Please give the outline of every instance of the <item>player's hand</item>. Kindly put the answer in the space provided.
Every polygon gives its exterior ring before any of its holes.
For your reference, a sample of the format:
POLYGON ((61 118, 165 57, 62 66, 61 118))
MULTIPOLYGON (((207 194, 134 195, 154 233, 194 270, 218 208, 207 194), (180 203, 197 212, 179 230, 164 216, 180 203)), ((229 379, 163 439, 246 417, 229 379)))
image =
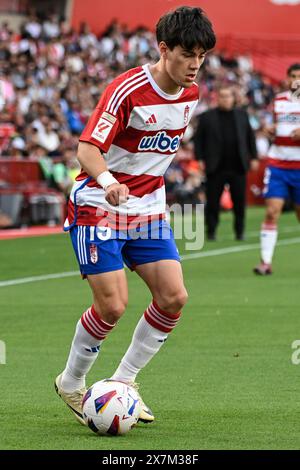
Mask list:
POLYGON ((107 187, 105 197, 106 201, 110 204, 114 206, 118 206, 119 205, 127 202, 129 193, 129 189, 125 184, 121 184, 115 183, 107 187))
POLYGON ((199 160, 199 169, 200 173, 204 175, 205 174, 206 166, 204 161, 203 160, 199 160))
POLYGON ((300 128, 298 128, 294 130, 293 131, 290 136, 292 136, 290 137, 294 140, 300 140, 300 128))
POLYGON ((263 132, 266 137, 270 139, 274 138, 276 133, 276 125, 272 124, 274 125, 265 126, 263 129, 263 132))
POLYGON ((250 162, 250 170, 255 172, 258 171, 260 165, 259 160, 255 159, 252 159, 250 162))

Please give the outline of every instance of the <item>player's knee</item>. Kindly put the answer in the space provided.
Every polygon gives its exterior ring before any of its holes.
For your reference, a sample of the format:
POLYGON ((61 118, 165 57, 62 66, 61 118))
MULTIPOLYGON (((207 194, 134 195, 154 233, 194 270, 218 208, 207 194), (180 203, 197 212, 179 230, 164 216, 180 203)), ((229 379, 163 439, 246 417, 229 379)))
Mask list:
POLYGON ((278 219, 280 215, 280 211, 277 207, 271 206, 269 207, 268 208, 266 214, 266 222, 269 223, 277 223, 278 219))
POLYGON ((187 302, 188 300, 188 294, 186 290, 184 289, 183 291, 179 293, 179 295, 175 298, 178 307, 179 307, 178 311, 182 309, 187 302))
POLYGON ((119 302, 121 303, 115 303, 113 306, 112 304, 108 310, 107 314, 110 318, 111 321, 109 323, 113 324, 119 320, 125 311, 126 307, 126 305, 127 304, 119 302))
POLYGON ((125 311, 126 307, 126 302, 112 300, 107 302, 102 302, 101 311, 101 318, 106 322, 110 324, 115 324, 121 317, 125 311))
POLYGON ((184 288, 179 291, 165 295, 161 296, 160 301, 160 305, 162 309, 168 312, 172 313, 176 313, 180 311, 184 306, 188 300, 188 296, 187 292, 185 288, 184 288))

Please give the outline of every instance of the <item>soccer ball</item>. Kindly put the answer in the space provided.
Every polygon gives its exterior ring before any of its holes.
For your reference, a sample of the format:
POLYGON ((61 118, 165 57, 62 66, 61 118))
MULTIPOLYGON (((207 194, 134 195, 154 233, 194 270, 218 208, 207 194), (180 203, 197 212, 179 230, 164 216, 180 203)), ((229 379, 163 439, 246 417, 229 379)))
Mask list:
POLYGON ((135 389, 128 385, 120 382, 109 379, 105 379, 97 382, 89 388, 84 397, 82 402, 84 419, 87 425, 91 430, 99 435, 117 435, 124 434, 131 430, 136 424, 139 418, 141 411, 141 406, 138 394, 135 389))

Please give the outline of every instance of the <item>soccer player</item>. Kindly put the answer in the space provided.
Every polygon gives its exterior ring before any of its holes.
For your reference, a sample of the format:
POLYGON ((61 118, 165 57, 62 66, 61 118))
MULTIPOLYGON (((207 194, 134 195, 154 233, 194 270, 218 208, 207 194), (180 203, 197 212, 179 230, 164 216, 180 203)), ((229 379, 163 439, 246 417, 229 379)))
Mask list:
MULTIPOLYGON (((142 315, 134 331, 131 344, 111 378, 134 386, 137 374, 160 349, 179 320, 182 309, 187 300, 187 293, 184 286, 180 260, 171 229, 165 219, 165 189, 163 175, 174 157, 199 98, 199 91, 195 79, 207 51, 215 46, 215 37, 211 23, 200 8, 180 7, 160 18, 156 28, 160 59, 157 63, 134 68, 119 76, 107 87, 80 138, 78 157, 82 170, 73 188, 70 199, 67 223, 82 275, 87 278, 93 295, 93 303, 83 314, 78 322, 65 369, 55 380, 56 391, 83 424, 81 402, 86 390, 86 375, 96 360, 103 341, 124 313, 127 303, 127 285, 123 262, 140 276, 151 292, 153 299, 142 315), (132 230, 123 230, 133 225, 137 219, 142 237, 131 236, 132 230), (157 230, 154 237, 150 229, 154 226, 157 230)), ((153 413, 141 400, 142 408, 140 420, 146 422, 154 421, 153 413)))
POLYGON ((287 81, 289 90, 279 94, 275 97, 274 106, 274 125, 270 130, 275 136, 274 141, 268 153, 268 165, 265 172, 264 181, 264 196, 266 200, 266 209, 265 218, 261 228, 260 238, 261 248, 261 262, 254 268, 254 272, 259 275, 268 275, 272 274, 272 261, 277 239, 277 224, 283 208, 286 199, 291 198, 295 205, 295 211, 300 222, 300 92, 300 62, 290 66, 287 71, 287 81))

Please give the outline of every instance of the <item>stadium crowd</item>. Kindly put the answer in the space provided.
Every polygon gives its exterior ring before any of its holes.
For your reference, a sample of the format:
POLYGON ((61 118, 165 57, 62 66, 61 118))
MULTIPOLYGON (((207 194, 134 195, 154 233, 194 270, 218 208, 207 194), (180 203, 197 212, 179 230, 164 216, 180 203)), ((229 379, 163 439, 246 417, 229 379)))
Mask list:
MULTIPOLYGON (((91 32, 87 24, 83 24, 77 32, 53 14, 42 20, 32 13, 16 34, 6 22, 0 25, 0 155, 25 159, 34 155, 42 161, 61 159, 66 169, 67 178, 77 170, 77 163, 75 158, 78 139, 103 90, 113 78, 129 68, 156 60, 158 56, 155 35, 142 26, 131 32, 127 26, 113 21, 101 35, 97 36, 91 32)), ((201 98, 196 115, 215 105, 216 101, 216 90, 222 85, 227 84, 234 88, 237 105, 247 108, 252 126, 255 131, 259 156, 263 158, 270 143, 262 130, 272 119, 270 104, 275 92, 280 91, 280 85, 271 84, 269 80, 253 69, 251 58, 246 56, 230 57, 224 51, 216 50, 208 55, 199 75, 201 98)), ((202 188, 203 174, 201 167, 194 157, 192 138, 196 123, 196 117, 186 132, 182 146, 166 175, 167 190, 178 200, 201 199, 203 194, 202 188)), ((59 189, 67 193, 71 187, 67 179, 59 189)), ((43 167, 46 174, 49 169, 46 163, 43 167)))

